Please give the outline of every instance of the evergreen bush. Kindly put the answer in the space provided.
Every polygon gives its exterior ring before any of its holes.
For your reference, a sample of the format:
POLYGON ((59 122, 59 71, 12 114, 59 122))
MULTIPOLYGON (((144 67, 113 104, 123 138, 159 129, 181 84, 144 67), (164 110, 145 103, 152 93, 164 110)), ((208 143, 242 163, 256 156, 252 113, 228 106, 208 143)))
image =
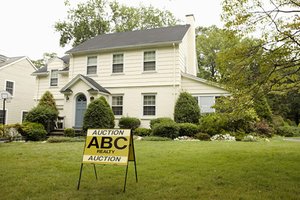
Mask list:
POLYGON ((174 121, 178 123, 194 123, 194 124, 198 123, 198 122, 200 115, 200 109, 196 100, 192 95, 186 92, 182 92, 176 102, 174 112, 174 121))
POLYGON ((141 122, 138 118, 130 117, 122 117, 121 119, 120 117, 119 123, 120 124, 118 124, 120 128, 125 129, 130 129, 134 130, 140 126, 141 122))
POLYGON ((69 137, 74 137, 75 135, 75 130, 72 128, 68 128, 64 129, 64 136, 69 137))
POLYGON ((180 123, 178 124, 179 130, 179 136, 187 136, 192 137, 199 132, 199 127, 197 125, 190 123, 180 123))
POLYGON ((111 108, 104 97, 102 95, 100 98, 96 99, 89 104, 84 116, 83 125, 83 130, 85 131, 90 128, 114 128, 115 124, 114 120, 114 116, 113 112, 111 108))
POLYGON ((20 126, 18 128, 18 132, 24 137, 26 141, 37 141, 44 140, 46 137, 47 133, 42 124, 29 122, 25 122, 20 126))
POLYGON ((204 141, 210 141, 210 137, 211 137, 209 134, 205 133, 198 133, 194 135, 194 138, 197 139, 204 141))
POLYGON ((152 132, 152 130, 151 129, 143 128, 136 128, 133 132, 134 135, 139 136, 150 136, 152 132))
POLYGON ((150 128, 153 129, 155 128, 153 127, 157 124, 162 123, 173 123, 174 121, 174 120, 168 117, 159 117, 161 118, 151 119, 150 122, 150 128))
POLYGON ((179 136, 179 128, 177 124, 173 122, 174 123, 161 123, 156 125, 153 130, 153 136, 157 136, 164 137, 172 138, 173 139, 179 136))

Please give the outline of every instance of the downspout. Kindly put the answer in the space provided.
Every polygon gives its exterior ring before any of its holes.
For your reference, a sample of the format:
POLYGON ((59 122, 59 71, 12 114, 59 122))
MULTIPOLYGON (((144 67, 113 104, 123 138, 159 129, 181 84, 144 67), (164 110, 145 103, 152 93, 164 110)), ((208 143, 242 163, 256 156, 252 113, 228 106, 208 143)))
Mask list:
POLYGON ((175 61, 176 57, 175 56, 176 51, 175 50, 175 43, 173 43, 173 84, 174 100, 174 105, 175 107, 176 97, 176 65, 175 61))
POLYGON ((37 81, 37 88, 36 101, 36 106, 38 101, 39 96, 40 86, 40 77, 39 79, 37 75, 36 77, 37 81))

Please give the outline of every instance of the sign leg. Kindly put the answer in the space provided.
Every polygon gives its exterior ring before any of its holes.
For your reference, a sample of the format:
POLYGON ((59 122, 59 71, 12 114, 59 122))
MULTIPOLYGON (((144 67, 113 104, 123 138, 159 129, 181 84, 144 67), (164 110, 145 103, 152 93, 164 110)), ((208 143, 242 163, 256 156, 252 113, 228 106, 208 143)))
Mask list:
POLYGON ((95 164, 93 164, 94 166, 94 171, 96 179, 97 180, 98 180, 96 168, 95 164))
POLYGON ((79 178, 78 183, 77 190, 79 190, 80 186, 81 177, 82 173, 83 163, 81 165, 79 178))
POLYGON ((126 168, 125 178, 123 191, 124 193, 126 189, 127 176, 128 172, 128 162, 126 168))

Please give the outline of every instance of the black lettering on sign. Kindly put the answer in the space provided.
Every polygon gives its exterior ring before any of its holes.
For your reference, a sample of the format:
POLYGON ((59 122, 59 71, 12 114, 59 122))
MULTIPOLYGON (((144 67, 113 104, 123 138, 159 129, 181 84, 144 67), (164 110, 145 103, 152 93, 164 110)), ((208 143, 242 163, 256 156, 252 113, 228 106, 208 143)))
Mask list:
POLYGON ((101 148, 108 148, 108 149, 112 147, 112 140, 114 140, 110 137, 102 137, 101 142, 101 148))
POLYGON ((87 147, 88 148, 92 147, 90 146, 96 146, 94 147, 99 148, 99 143, 98 145, 97 137, 93 137, 87 147))
POLYGON ((123 149, 127 147, 127 145, 119 146, 118 145, 118 141, 121 139, 125 141, 127 141, 127 138, 125 137, 120 137, 116 138, 114 142, 114 146, 118 149, 123 149))

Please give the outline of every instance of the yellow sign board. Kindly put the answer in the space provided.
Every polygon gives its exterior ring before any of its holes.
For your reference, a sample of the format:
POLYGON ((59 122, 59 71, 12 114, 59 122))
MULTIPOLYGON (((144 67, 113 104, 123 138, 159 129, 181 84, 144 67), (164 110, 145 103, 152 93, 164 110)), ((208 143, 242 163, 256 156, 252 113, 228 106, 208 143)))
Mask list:
POLYGON ((89 129, 87 132, 86 142, 84 151, 83 156, 83 163, 106 164, 123 165, 127 165, 128 161, 134 160, 133 155, 133 151, 131 143, 131 129, 89 129))

